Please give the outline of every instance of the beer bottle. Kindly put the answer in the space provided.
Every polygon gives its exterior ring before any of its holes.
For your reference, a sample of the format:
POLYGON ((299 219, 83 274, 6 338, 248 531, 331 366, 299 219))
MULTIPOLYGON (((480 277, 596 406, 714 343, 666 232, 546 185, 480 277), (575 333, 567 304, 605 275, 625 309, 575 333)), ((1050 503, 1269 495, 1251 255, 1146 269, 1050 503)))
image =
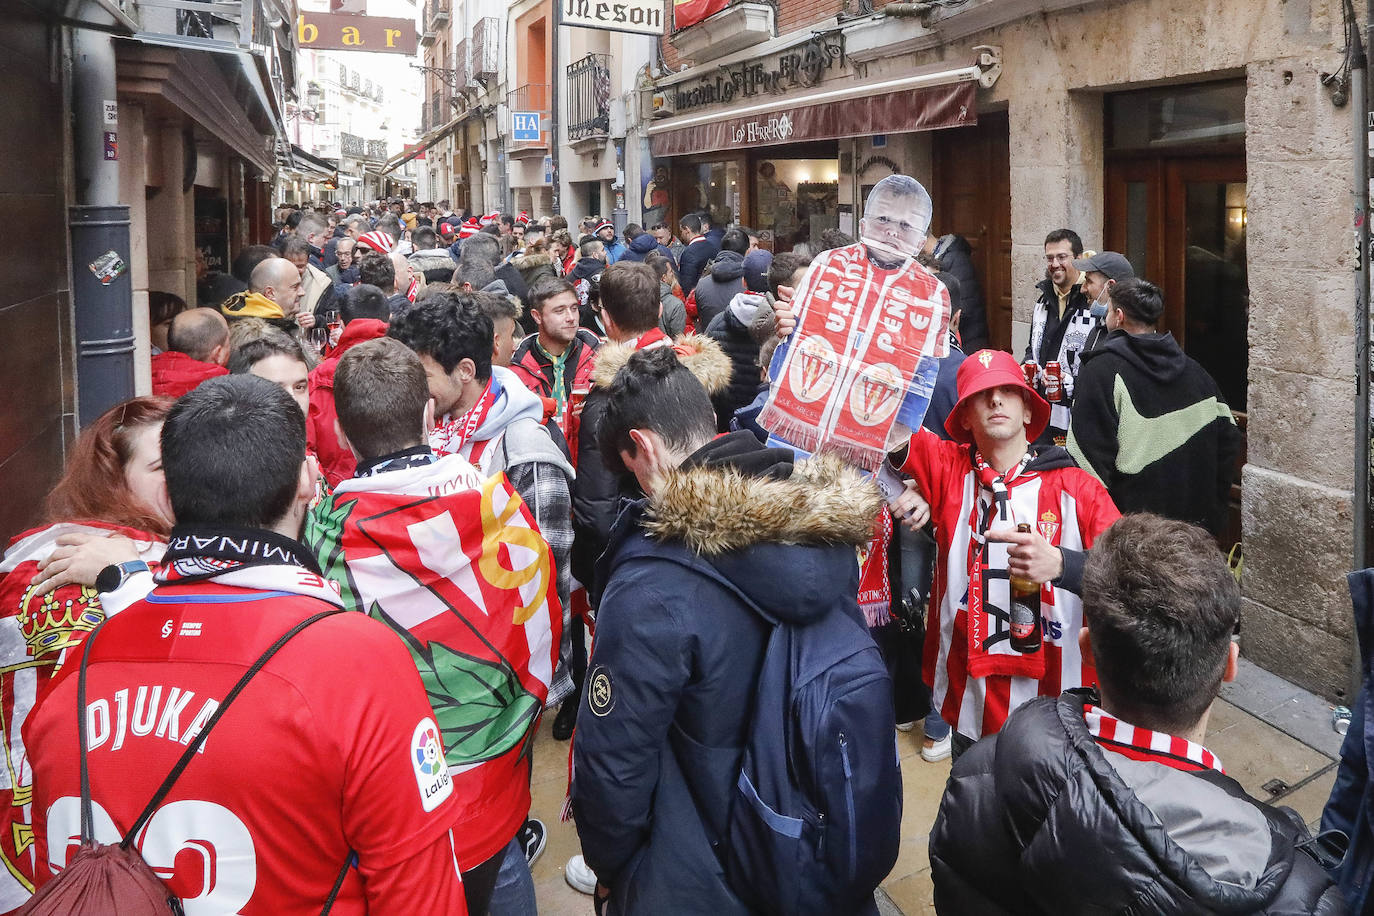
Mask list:
MULTIPOLYGON (((1040 587, 1038 583, 1012 576, 1010 580, 1011 599, 1010 618, 1010 641, 1012 648, 1019 652, 1027 654, 1039 651, 1042 643, 1040 620, 1040 587)), ((1028 523, 1018 523, 1017 532, 1028 533, 1032 530, 1028 523)))

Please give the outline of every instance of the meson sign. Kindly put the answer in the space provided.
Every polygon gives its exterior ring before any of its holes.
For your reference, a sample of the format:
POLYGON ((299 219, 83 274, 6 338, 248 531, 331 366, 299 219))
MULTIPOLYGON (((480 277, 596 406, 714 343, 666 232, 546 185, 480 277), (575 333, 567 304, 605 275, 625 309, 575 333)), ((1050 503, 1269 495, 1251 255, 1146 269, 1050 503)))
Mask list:
POLYGON ((413 55, 417 52, 418 41, 414 22, 408 19, 376 17, 353 14, 330 14, 309 12, 299 14, 297 22, 297 39, 300 47, 321 50, 348 50, 406 54, 413 55))
POLYGON ((647 35, 663 35, 665 26, 665 0, 559 0, 559 24, 563 25, 647 35))

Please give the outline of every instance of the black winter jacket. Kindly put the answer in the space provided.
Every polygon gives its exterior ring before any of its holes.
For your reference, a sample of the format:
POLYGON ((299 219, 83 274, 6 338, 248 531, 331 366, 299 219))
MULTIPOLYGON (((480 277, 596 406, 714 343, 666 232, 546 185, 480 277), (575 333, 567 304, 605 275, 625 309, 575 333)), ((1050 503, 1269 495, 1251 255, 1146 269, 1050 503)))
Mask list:
MULTIPOLYGON (((727 388, 711 397, 716 412, 718 432, 728 431, 735 411, 751 402, 757 393, 760 376, 757 362, 761 347, 750 334, 750 329, 737 315, 735 309, 727 307, 712 320, 705 330, 706 336, 716 341, 730 359, 732 366, 731 378, 727 388)), ((766 310, 767 303, 760 295, 757 299, 766 310)))
MULTIPOLYGON (((720 250, 718 244, 703 237, 685 246, 678 258, 678 273, 680 285, 685 296, 693 291, 707 265, 720 250)), ((700 322, 697 327, 705 327, 700 322)))
MULTIPOLYGON (((960 320, 960 337, 964 353, 973 353, 990 345, 989 326, 984 297, 976 267, 973 263, 971 246, 962 235, 950 234, 940 238, 934 253, 943 270, 953 275, 958 282, 957 287, 959 301, 951 304, 963 310, 960 320)), ((951 287, 951 295, 956 291, 951 287)))
POLYGON ((1242 436, 1216 383, 1200 365, 1184 353, 1170 333, 1131 334, 1118 329, 1109 333, 1097 350, 1084 354, 1078 377, 1067 448, 1081 467, 1101 480, 1121 512, 1147 511, 1202 526, 1218 536, 1224 531, 1235 462, 1242 436))
POLYGON ((937 912, 986 916, 1080 913, 1149 914, 1345 914, 1345 903, 1323 869, 1296 845, 1310 837, 1298 814, 1251 799, 1236 781, 1217 772, 1193 773, 1104 751, 1088 732, 1083 715, 1084 701, 1095 697, 1091 690, 1072 690, 1055 699, 1040 697, 1014 711, 1000 733, 977 743, 954 765, 929 842, 937 912))
POLYGON ((715 256, 706 274, 701 277, 695 288, 697 311, 696 327, 703 330, 707 328, 715 317, 724 311, 735 295, 746 291, 744 280, 744 255, 731 251, 722 251, 715 256))
POLYGON ((603 565, 608 583, 598 602, 597 636, 578 713, 571 800, 585 861, 610 890, 609 914, 732 916, 749 912, 726 882, 711 838, 722 836, 749 727, 752 699, 770 627, 739 595, 778 618, 802 624, 837 609, 859 619, 854 548, 870 539, 878 498, 872 486, 832 457, 792 466, 791 450, 763 448, 747 431, 714 440, 691 456, 652 500, 629 504, 616 521, 603 565))

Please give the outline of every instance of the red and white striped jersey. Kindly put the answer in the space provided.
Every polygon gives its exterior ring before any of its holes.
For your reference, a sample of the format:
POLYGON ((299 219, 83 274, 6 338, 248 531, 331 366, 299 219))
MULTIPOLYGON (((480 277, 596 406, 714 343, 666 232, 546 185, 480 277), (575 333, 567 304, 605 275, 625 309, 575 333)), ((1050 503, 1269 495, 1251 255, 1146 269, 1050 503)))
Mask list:
MULTIPOLYGON (((976 739, 999 731, 1011 711, 1036 696, 1058 696, 1063 690, 1095 683, 1092 660, 1081 655, 1077 636, 1083 624, 1081 601, 1077 595, 1046 582, 1041 591, 1041 616, 1046 668, 1043 678, 1002 676, 968 677, 969 642, 967 612, 969 579, 978 544, 974 534, 983 531, 992 495, 979 482, 970 446, 943 440, 923 428, 913 436, 903 472, 915 479, 931 507, 938 550, 924 650, 923 673, 937 711, 963 736, 976 739)), ((1085 551, 1120 515, 1101 483, 1079 468, 1062 448, 1049 448, 1036 455, 1008 489, 1013 521, 1031 523, 1050 543, 1068 550, 1085 551)))

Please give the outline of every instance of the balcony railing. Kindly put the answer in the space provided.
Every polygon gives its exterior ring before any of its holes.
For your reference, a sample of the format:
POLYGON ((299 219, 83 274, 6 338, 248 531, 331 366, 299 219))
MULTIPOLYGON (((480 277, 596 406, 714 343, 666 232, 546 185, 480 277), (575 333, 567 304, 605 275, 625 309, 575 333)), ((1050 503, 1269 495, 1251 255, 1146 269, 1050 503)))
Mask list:
POLYGON ((495 17, 487 17, 477 21, 473 29, 471 44, 471 72, 474 77, 484 82, 498 75, 500 63, 500 42, 502 19, 495 17))
POLYGON ((609 106, 611 91, 611 76, 609 55, 592 53, 567 66, 567 78, 569 101, 569 139, 573 141, 607 136, 609 132, 609 106))
POLYGON ((450 0, 430 0, 426 5, 426 25, 438 27, 448 22, 450 17, 450 0))
POLYGON ((454 86, 456 90, 461 90, 471 86, 471 68, 469 58, 469 40, 465 37, 455 45, 455 79, 454 86))
POLYGON ((550 88, 548 84, 526 84, 509 93, 507 97, 507 106, 510 112, 531 112, 539 114, 541 128, 538 140, 515 140, 513 133, 507 147, 516 150, 548 147, 548 131, 546 127, 550 122, 550 88))

